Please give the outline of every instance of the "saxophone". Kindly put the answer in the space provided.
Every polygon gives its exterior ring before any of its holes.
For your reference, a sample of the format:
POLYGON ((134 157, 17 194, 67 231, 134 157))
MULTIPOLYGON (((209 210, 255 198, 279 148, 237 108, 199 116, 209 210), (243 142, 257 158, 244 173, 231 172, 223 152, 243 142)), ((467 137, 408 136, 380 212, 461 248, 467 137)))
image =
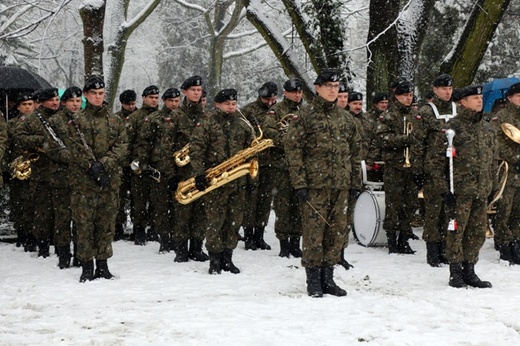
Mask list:
POLYGON ((24 153, 13 160, 8 166, 10 170, 11 175, 16 178, 20 180, 25 180, 29 178, 32 172, 31 164, 39 159, 39 154, 35 153, 24 153))
POLYGON ((181 149, 175 152, 174 151, 173 157, 175 162, 178 167, 182 167, 186 165, 190 162, 189 152, 189 148, 190 146, 188 142, 182 149, 181 149))

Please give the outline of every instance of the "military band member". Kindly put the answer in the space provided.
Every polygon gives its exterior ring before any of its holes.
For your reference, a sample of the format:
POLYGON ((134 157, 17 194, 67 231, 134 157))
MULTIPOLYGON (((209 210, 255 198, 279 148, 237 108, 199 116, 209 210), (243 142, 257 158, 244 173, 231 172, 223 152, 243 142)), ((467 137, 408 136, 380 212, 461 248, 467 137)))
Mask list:
POLYGON ((301 216, 298 200, 294 193, 287 166, 284 144, 288 129, 303 103, 303 81, 297 78, 288 79, 284 84, 284 96, 282 101, 272 106, 267 116, 264 121, 264 126, 266 137, 274 140, 275 146, 270 152, 270 158, 273 184, 276 190, 274 197, 274 210, 276 215, 275 226, 275 233, 280 242, 280 251, 279 256, 289 258, 291 255, 297 258, 301 258, 302 254, 300 246, 300 241, 302 234, 301 216))
POLYGON ((338 107, 336 103, 339 87, 339 72, 332 70, 325 70, 319 74, 315 82, 317 97, 299 112, 299 118, 290 125, 285 142, 285 150, 291 181, 302 207, 303 243, 302 264, 306 270, 308 295, 314 297, 321 297, 324 293, 339 296, 346 296, 346 291, 337 286, 333 279, 333 266, 339 262, 346 235, 346 230, 349 188, 353 187, 360 188, 359 134, 354 123, 348 121, 344 110, 338 107))
MULTIPOLYGON (((199 191, 204 191, 208 185, 206 170, 222 162, 251 145, 254 135, 252 126, 247 124, 237 110, 237 92, 233 89, 223 89, 214 98, 216 109, 215 114, 205 117, 192 133, 190 144, 190 152, 196 187, 199 191)), ((209 274, 220 274, 222 270, 237 274, 241 272, 234 264, 232 260, 233 251, 236 247, 238 230, 242 222, 245 193, 243 186, 246 180, 242 177, 226 184, 202 197, 206 206, 207 225, 206 232, 206 247, 209 253, 210 259, 209 274)))

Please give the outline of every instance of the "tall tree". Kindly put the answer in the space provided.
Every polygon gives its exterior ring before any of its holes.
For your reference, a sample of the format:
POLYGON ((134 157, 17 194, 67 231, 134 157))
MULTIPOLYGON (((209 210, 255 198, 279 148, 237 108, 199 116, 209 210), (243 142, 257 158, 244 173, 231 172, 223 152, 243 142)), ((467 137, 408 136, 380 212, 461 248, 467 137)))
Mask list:
POLYGON ((104 48, 103 31, 105 16, 106 0, 101 0, 97 1, 84 1, 80 7, 79 12, 82 20, 84 36, 83 38, 84 52, 84 75, 86 79, 94 75, 104 75, 103 70, 103 56, 104 48))

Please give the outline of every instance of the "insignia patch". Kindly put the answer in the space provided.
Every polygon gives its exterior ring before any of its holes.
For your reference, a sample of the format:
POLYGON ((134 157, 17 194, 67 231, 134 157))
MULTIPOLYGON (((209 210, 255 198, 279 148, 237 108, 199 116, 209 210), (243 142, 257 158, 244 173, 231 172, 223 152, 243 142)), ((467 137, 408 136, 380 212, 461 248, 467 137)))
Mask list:
POLYGON ((201 124, 199 121, 196 125, 196 127, 200 127, 201 125, 201 124))
POLYGON ((378 121, 383 121, 384 120, 384 116, 382 115, 380 115, 378 119, 380 120, 378 121))
POLYGON ((23 115, 22 118, 21 116, 19 120, 22 122, 26 121, 25 120, 25 118, 23 115))
POLYGON ((299 118, 299 116, 297 115, 293 115, 292 119, 294 120, 298 120, 299 118))
POLYGON ((422 118, 420 115, 416 115, 416 119, 419 120, 423 119, 422 118))
POLYGON ((498 117, 494 117, 493 116, 492 121, 494 121, 494 122, 498 120, 498 117))
POLYGON ((171 122, 171 118, 168 117, 168 118, 163 119, 167 122, 171 122))

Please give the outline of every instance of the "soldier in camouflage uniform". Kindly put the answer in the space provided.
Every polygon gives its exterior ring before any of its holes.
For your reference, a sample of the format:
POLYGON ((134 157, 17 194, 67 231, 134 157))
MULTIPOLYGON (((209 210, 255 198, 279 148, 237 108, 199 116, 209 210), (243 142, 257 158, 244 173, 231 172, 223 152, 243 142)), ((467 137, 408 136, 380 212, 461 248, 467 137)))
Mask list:
POLYGON ((444 208, 444 202, 441 188, 445 186, 445 172, 446 138, 441 130, 443 126, 457 115, 456 105, 451 101, 453 80, 450 75, 442 74, 435 79, 433 83, 434 98, 432 102, 421 107, 417 115, 417 121, 414 125, 413 134, 418 140, 422 148, 418 157, 412 157, 416 162, 413 166, 415 183, 423 186, 425 209, 425 216, 423 238, 426 242, 427 252, 427 262, 430 266, 437 267, 443 262, 447 262, 444 255, 447 224, 444 208))
POLYGON ((112 113, 104 102, 105 92, 105 85, 103 79, 98 76, 94 76, 87 80, 83 89, 84 96, 87 100, 86 107, 75 114, 74 119, 67 124, 68 137, 66 143, 70 152, 69 179, 72 190, 71 204, 72 214, 78 237, 78 256, 82 263, 82 271, 80 282, 90 281, 96 278, 102 278, 109 279, 113 277, 108 268, 107 259, 113 256, 112 245, 115 229, 115 219, 119 204, 118 193, 121 181, 122 166, 127 164, 128 152, 128 140, 123 121, 112 113), (96 269, 94 274, 94 259, 96 259, 96 269))
POLYGON ((332 70, 325 70, 319 74, 315 82, 317 96, 310 104, 299 111, 299 119, 293 122, 289 128, 284 145, 291 182, 302 206, 303 248, 302 265, 306 268, 308 294, 313 297, 320 297, 325 293, 340 296, 346 295, 346 291, 337 286, 333 279, 333 266, 339 262, 345 240, 349 189, 360 188, 361 182, 359 172, 360 163, 359 154, 359 134, 354 123, 349 120, 346 112, 335 104, 339 88, 339 72, 332 70))
MULTIPOLYGON (((233 89, 223 89, 215 97, 216 110, 214 114, 204 118, 202 122, 192 133, 190 144, 190 152, 196 187, 199 191, 204 191, 209 184, 204 171, 222 162, 244 149, 250 146, 254 137, 253 129, 246 123, 237 110, 237 92, 233 89)), ((237 238, 238 230, 242 222, 245 193, 243 186, 246 179, 242 178, 232 181, 202 197, 206 206, 207 225, 206 236, 206 244, 210 257, 209 274, 220 274, 221 270, 228 271, 235 274, 241 273, 232 261, 232 254, 237 245, 237 238)))
MULTIPOLYGON (((187 262, 190 258, 197 261, 206 261, 210 258, 202 252, 202 245, 205 235, 206 226, 204 206, 204 202, 199 199, 187 205, 183 205, 179 203, 175 203, 174 209, 175 221, 173 237, 176 249, 176 253, 175 262, 187 262)), ((200 123, 206 112, 201 104, 202 86, 203 82, 201 76, 192 76, 185 80, 181 86, 181 91, 184 97, 179 108, 174 113, 174 120, 177 133, 174 141, 175 145, 174 151, 181 150, 186 144, 190 143, 192 132, 200 123)), ((177 167, 176 180, 181 181, 188 179, 192 176, 192 164, 190 163, 182 167, 177 167)), ((190 148, 190 159, 192 157, 190 148)))
MULTIPOLYGON (((125 211, 126 206, 131 204, 130 193, 131 186, 130 185, 132 174, 129 164, 123 167, 123 174, 121 180, 122 180, 119 193, 120 198, 119 209, 116 218, 114 241, 117 241, 123 239, 125 229, 125 225, 127 221, 127 215, 125 211)), ((124 90, 119 96, 119 100, 121 104, 121 110, 115 113, 115 115, 128 122, 129 117, 136 109, 136 100, 137 96, 134 90, 124 90)))
POLYGON ((162 98, 164 104, 161 110, 152 113, 144 119, 136 146, 141 168, 145 170, 151 167, 160 172, 160 181, 152 181, 150 191, 150 207, 152 211, 152 221, 155 226, 160 238, 160 246, 159 253, 171 252, 171 236, 173 225, 173 194, 177 187, 177 181, 175 181, 175 168, 176 166, 173 155, 174 151, 176 130, 173 119, 173 112, 180 99, 180 90, 173 88, 169 88, 163 93, 162 98))
POLYGON ((501 259, 508 261, 512 264, 520 264, 520 208, 518 207, 520 204, 520 160, 519 154, 520 145, 507 137, 500 127, 504 123, 509 123, 520 130, 520 83, 516 83, 509 88, 506 95, 508 101, 504 109, 496 114, 491 121, 497 132, 498 158, 508 163, 509 167, 506 186, 502 196, 498 201, 496 205, 497 211, 494 221, 494 236, 495 244, 499 251, 501 259))
MULTIPOLYGON (((243 224, 246 250, 254 250, 258 249, 267 250, 272 249, 264 240, 264 230, 268 222, 273 196, 273 190, 276 179, 273 174, 275 168, 271 159, 272 155, 271 148, 257 155, 260 167, 259 176, 255 180, 247 178, 248 182, 245 186, 246 192, 243 224)), ((277 99, 278 89, 275 83, 271 82, 265 82, 258 91, 258 99, 246 105, 240 110, 250 123, 254 125, 261 126, 265 130, 264 124, 269 108, 276 103, 277 99)), ((264 135, 268 136, 266 132, 264 130, 264 135)))
POLYGON ((53 208, 52 189, 51 185, 52 161, 47 153, 57 144, 57 139, 53 138, 49 131, 53 131, 48 123, 50 118, 58 111, 60 105, 60 101, 58 97, 58 91, 55 87, 41 91, 38 96, 38 100, 42 105, 32 113, 27 116, 21 116, 16 126, 14 134, 15 144, 25 153, 37 154, 40 158, 31 164, 32 171, 29 183, 30 192, 33 197, 32 203, 34 204, 33 225, 33 231, 38 243, 38 257, 49 257, 49 248, 52 236, 54 232, 55 222, 53 208))
POLYGON ((274 196, 274 210, 276 215, 275 228, 276 235, 280 242, 280 251, 279 256, 289 258, 291 255, 299 259, 303 255, 300 246, 300 240, 302 233, 301 217, 298 200, 295 195, 291 183, 285 155, 284 144, 288 128, 285 124, 291 125, 291 122, 302 105, 303 91, 303 81, 297 78, 287 80, 284 84, 284 97, 281 102, 271 107, 269 113, 264 122, 264 127, 267 138, 273 139, 275 147, 271 149, 271 159, 272 179, 277 191, 274 196))
POLYGON ((395 99, 388 110, 381 115, 376 131, 376 140, 382 151, 382 157, 385 164, 384 184, 385 188, 385 218, 383 224, 388 240, 389 253, 415 254, 407 241, 414 236, 410 223, 417 206, 417 197, 418 191, 413 179, 413 169, 405 164, 405 151, 408 151, 408 161, 413 154, 414 146, 417 147, 413 135, 406 130, 408 126, 413 126, 414 119, 414 113, 411 106, 413 97, 414 87, 410 81, 401 81, 396 87, 394 94, 395 99))
POLYGON ((449 285, 457 288, 469 286, 481 288, 491 287, 491 283, 482 280, 475 274, 474 267, 478 260, 479 251, 484 243, 487 223, 487 200, 492 190, 493 184, 493 176, 496 170, 496 165, 494 159, 496 148, 496 140, 494 132, 490 124, 482 120, 482 109, 483 105, 482 86, 472 86, 462 89, 461 107, 456 118, 451 120, 443 126, 444 130, 450 129, 454 131, 453 144, 457 154, 452 158, 453 164, 453 175, 454 195, 449 189, 447 180, 441 191, 445 191, 445 200, 450 209, 454 210, 457 224, 456 230, 447 230, 447 242, 446 255, 450 264, 450 274, 449 285))
MULTIPOLYGON (((143 174, 145 170, 141 168, 141 170, 135 169, 130 181, 131 193, 131 216, 133 224, 134 241, 136 245, 145 245, 147 239, 146 228, 150 223, 150 190, 152 181, 147 174, 143 174)), ((128 151, 130 159, 129 163, 139 159, 138 153, 136 147, 140 131, 147 116, 158 109, 159 91, 158 87, 151 85, 144 89, 142 95, 142 107, 131 114, 125 124, 128 137, 128 151)), ((148 239, 154 241, 154 236, 153 231, 149 230, 148 239)))

